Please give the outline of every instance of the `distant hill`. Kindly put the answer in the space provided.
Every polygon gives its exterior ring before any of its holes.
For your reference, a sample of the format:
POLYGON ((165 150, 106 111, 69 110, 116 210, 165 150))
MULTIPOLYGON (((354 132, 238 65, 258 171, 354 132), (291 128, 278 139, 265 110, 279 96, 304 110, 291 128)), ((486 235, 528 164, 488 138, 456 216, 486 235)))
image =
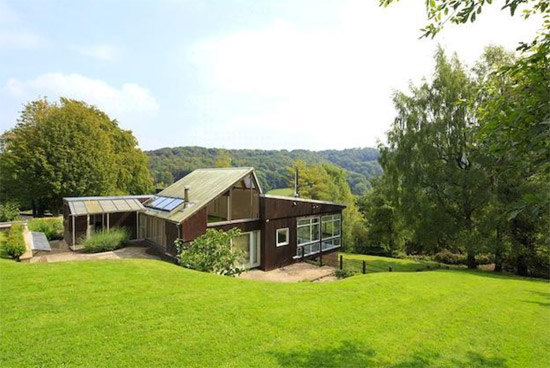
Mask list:
MULTIPOLYGON (((287 169, 294 161, 299 159, 309 164, 316 164, 327 162, 343 167, 348 173, 348 180, 354 194, 360 194, 370 187, 369 179, 381 174, 382 170, 377 160, 379 155, 378 150, 371 148, 352 148, 354 149, 314 151, 304 150, 251 150, 247 149, 225 150, 231 157, 233 166, 253 166, 256 170, 263 189, 267 191, 272 189, 288 187, 292 178, 287 169)), ((206 167, 214 167, 221 149, 198 147, 187 147, 164 148, 146 152, 149 157, 149 166, 156 183, 170 184, 197 168, 206 167)))

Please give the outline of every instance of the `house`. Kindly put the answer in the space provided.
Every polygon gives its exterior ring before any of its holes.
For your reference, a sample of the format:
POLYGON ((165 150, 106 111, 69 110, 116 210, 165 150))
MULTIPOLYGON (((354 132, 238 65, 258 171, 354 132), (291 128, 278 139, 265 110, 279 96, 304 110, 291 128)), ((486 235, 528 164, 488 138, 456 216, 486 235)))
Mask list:
POLYGON ((345 205, 329 202, 263 194, 253 168, 234 168, 197 169, 156 195, 138 196, 64 198, 65 240, 69 246, 74 247, 93 232, 117 226, 129 228, 133 239, 143 240, 158 248, 167 255, 176 256, 176 250, 173 244, 179 237, 185 242, 190 242, 205 233, 207 229, 227 230, 238 227, 243 233, 233 240, 233 245, 245 251, 248 267, 269 270, 291 264, 300 259, 333 252, 342 246, 342 211, 345 205))

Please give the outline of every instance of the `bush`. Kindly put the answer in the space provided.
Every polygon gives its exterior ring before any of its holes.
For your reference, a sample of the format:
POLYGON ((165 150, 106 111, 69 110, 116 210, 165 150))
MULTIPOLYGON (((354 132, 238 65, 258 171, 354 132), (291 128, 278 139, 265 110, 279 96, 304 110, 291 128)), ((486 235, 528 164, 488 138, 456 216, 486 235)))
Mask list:
POLYGON ((5 242, 3 246, 2 253, 5 255, 18 260, 21 255, 26 252, 26 248, 25 243, 23 235, 24 227, 20 224, 13 224, 8 234, 7 240, 5 242))
POLYGON ((477 265, 486 265, 494 263, 494 258, 492 255, 488 254, 479 254, 475 257, 477 265))
POLYGON ((85 250, 92 253, 110 251, 123 247, 130 237, 130 234, 128 230, 124 228, 113 228, 108 230, 104 230, 99 232, 92 233, 91 236, 84 240, 83 245, 85 250))
POLYGON ((38 219, 33 219, 28 223, 28 227, 30 231, 43 232, 46 236, 48 240, 56 240, 63 239, 63 228, 64 230, 63 221, 61 218, 36 218, 38 219))
POLYGON ((448 250, 443 250, 436 254, 435 254, 434 258, 436 262, 447 264, 456 265, 465 264, 466 262, 466 255, 462 254, 453 253, 448 250))
POLYGON ((355 271, 354 273, 353 271, 344 269, 345 270, 337 269, 334 273, 334 274, 337 278, 342 279, 355 275, 355 271))
POLYGON ((7 222, 15 220, 19 215, 19 208, 17 203, 9 201, 8 201, 1 204, 0 205, 0 222, 7 222))
POLYGON ((243 252, 232 249, 232 239, 240 235, 240 230, 236 229, 232 229, 226 232, 212 229, 208 229, 206 233, 196 239, 188 245, 179 238, 173 243, 178 251, 178 256, 179 262, 182 266, 200 271, 220 274, 230 276, 241 274, 245 269, 242 265, 243 252))

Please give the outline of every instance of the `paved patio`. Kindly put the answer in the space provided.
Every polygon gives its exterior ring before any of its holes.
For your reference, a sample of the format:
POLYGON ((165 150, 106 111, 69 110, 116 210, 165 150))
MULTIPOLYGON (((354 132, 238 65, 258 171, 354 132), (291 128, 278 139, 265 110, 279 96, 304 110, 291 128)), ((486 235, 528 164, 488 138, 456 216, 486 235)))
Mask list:
POLYGON ((31 263, 38 262, 62 262, 69 261, 92 260, 121 259, 135 258, 148 259, 155 259, 160 260, 161 258, 157 255, 148 247, 140 245, 132 245, 127 247, 112 251, 97 253, 87 253, 75 252, 68 249, 56 249, 52 246, 53 250, 50 254, 40 254, 33 257, 30 261, 31 263))
POLYGON ((327 266, 320 267, 304 262, 300 262, 281 268, 265 272, 264 271, 254 269, 244 273, 239 277, 246 279, 250 279, 266 281, 283 282, 317 281, 333 281, 337 279, 332 275, 335 270, 333 267, 327 266))

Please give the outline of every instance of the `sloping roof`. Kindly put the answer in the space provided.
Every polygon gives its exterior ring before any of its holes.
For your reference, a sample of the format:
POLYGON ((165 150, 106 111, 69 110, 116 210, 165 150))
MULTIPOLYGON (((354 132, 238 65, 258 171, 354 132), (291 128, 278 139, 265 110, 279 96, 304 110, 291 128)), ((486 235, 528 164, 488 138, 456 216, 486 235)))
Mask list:
POLYGON ((110 197, 81 197, 63 198, 68 203, 71 215, 79 216, 106 213, 129 212, 143 211, 144 207, 139 200, 141 198, 148 198, 151 196, 114 196, 110 197))
POLYGON ((260 196, 267 198, 271 198, 283 200, 295 201, 311 203, 324 204, 337 206, 345 208, 347 207, 347 205, 343 203, 334 202, 319 200, 310 199, 306 198, 296 197, 283 196, 277 195, 263 194, 260 196))
MULTIPOLYGON (((238 168, 219 168, 197 169, 162 191, 157 196, 163 196, 180 198, 184 198, 185 192, 185 187, 189 187, 189 202, 177 207, 172 212, 161 211, 145 207, 146 214, 166 219, 172 222, 179 223, 191 215, 217 197, 225 192, 241 179, 250 174, 254 174, 254 169, 251 167, 240 167, 238 168)), ((256 183, 261 194, 257 179, 256 183)))

